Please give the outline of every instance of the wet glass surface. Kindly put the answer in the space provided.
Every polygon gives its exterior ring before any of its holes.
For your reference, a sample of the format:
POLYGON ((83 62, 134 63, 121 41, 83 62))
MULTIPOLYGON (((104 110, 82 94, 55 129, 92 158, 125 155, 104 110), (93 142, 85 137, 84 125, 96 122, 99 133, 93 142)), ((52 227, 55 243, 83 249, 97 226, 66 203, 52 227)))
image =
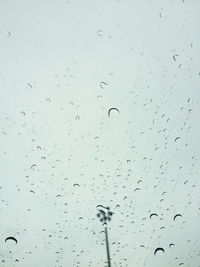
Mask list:
POLYGON ((106 246, 104 227, 97 216, 99 209, 98 205, 108 206, 113 214, 111 220, 107 222, 112 267, 130 266, 165 267, 181 266, 200 267, 200 183, 199 172, 200 130, 199 126, 200 104, 200 16, 200 2, 196 0, 158 1, 108 0, 24 1, 0 0, 0 172, 0 266, 41 267, 87 266, 98 267, 107 266, 106 246))

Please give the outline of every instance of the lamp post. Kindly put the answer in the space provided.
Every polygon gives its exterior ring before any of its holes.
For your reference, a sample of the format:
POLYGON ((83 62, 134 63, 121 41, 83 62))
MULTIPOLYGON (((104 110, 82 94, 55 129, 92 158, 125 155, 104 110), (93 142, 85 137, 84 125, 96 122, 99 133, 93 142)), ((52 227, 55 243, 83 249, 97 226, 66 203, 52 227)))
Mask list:
POLYGON ((101 222, 103 222, 104 229, 105 229, 106 245, 107 257, 108 267, 111 267, 111 263, 109 247, 108 235, 107 228, 107 221, 110 221, 111 219, 112 214, 113 216, 113 212, 111 212, 109 207, 105 207, 101 205, 96 206, 98 207, 98 206, 103 208, 107 211, 105 211, 101 209, 97 210, 99 211, 97 215, 97 217, 99 217, 101 222))

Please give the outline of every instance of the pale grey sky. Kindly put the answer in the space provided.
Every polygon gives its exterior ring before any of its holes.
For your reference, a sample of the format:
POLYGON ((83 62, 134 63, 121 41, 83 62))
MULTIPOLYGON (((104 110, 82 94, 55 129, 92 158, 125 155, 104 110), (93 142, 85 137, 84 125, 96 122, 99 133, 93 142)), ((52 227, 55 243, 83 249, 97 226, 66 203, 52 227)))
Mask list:
POLYGON ((34 0, 0 0, 0 171, 0 266, 7 267, 15 266, 26 267, 99 267, 106 266, 106 252, 103 228, 97 216, 97 204, 109 206, 114 213, 108 228, 112 266, 165 267, 185 266, 200 267, 200 186, 199 173, 200 129, 199 125, 200 105, 200 15, 200 0, 172 0, 166 1, 148 0, 34 0), (12 240, 4 241, 8 236, 14 236, 18 241, 17 245, 12 240), (154 250, 161 246, 166 253, 159 252, 154 256, 154 250), (113 110, 108 118, 108 110, 113 107, 117 108, 119 113, 113 110), (150 218, 152 212, 158 215, 150 218), (174 219, 175 214, 183 215, 174 219), (80 186, 74 186, 77 182, 80 186))

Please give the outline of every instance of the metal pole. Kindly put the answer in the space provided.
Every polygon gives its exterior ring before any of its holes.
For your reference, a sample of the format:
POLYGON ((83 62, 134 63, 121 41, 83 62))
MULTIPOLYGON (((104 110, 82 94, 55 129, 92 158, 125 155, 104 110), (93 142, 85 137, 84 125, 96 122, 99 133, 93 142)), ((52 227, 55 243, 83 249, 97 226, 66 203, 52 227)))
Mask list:
POLYGON ((107 231, 107 227, 105 227, 105 233, 106 239, 106 243, 107 255, 108 267, 111 267, 111 262, 109 250, 108 235, 107 231))

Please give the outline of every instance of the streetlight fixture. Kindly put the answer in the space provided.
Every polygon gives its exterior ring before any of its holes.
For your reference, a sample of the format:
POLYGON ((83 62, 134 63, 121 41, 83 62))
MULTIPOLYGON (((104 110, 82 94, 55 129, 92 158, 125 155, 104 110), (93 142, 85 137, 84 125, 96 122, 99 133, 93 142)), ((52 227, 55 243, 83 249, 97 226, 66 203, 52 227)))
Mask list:
POLYGON ((96 206, 99 207, 106 209, 104 210, 100 209, 97 211, 99 211, 97 215, 98 218, 100 218, 100 220, 103 224, 105 231, 106 243, 107 257, 108 267, 111 267, 111 262, 109 248, 108 236, 107 227, 107 221, 111 221, 111 218, 113 214, 113 212, 111 212, 109 207, 105 207, 101 205, 96 206))

